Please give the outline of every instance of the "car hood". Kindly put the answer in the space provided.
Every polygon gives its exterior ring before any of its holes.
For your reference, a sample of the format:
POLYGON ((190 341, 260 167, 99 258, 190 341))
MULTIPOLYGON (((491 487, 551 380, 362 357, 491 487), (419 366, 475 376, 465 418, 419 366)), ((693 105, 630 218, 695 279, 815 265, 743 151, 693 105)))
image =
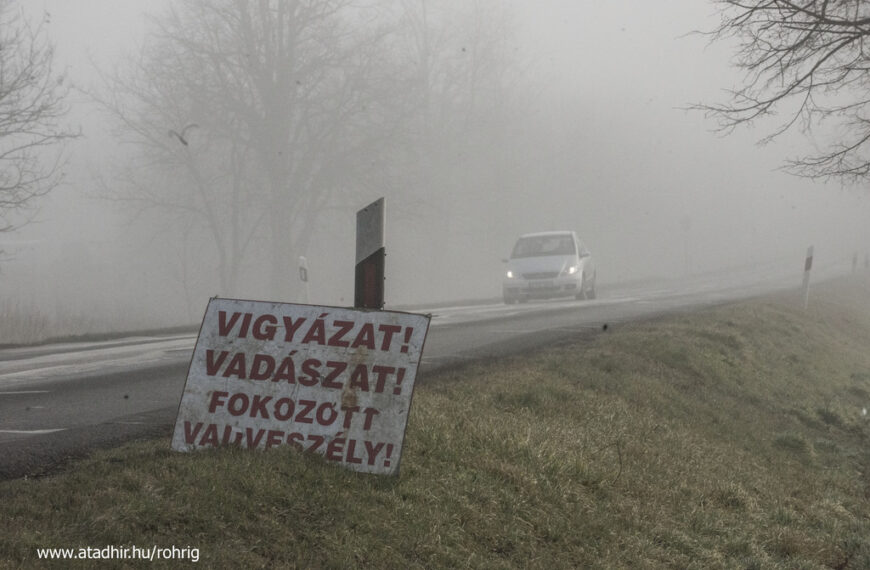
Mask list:
POLYGON ((560 273, 568 266, 577 262, 577 257, 572 255, 559 255, 557 256, 542 256, 510 259, 508 263, 508 268, 517 273, 536 273, 553 272, 560 273))

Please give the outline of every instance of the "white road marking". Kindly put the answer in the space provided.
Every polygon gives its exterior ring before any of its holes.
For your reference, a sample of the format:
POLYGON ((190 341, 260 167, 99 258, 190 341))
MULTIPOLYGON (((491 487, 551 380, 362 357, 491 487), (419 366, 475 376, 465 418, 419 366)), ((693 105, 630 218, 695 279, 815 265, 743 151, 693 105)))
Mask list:
POLYGON ((24 388, 27 383, 48 378, 60 379, 94 372, 138 367, 180 359, 181 351, 187 349, 192 350, 195 338, 181 337, 173 339, 150 342, 143 345, 125 344, 120 346, 102 347, 79 351, 39 354, 32 357, 0 361, 0 387, 8 389, 20 387, 24 388))
POLYGON ((29 435, 37 435, 48 434, 66 430, 68 428, 59 428, 55 429, 33 430, 0 430, 0 434, 6 434, 29 435))
POLYGON ((0 395, 12 395, 31 394, 35 394, 48 393, 51 391, 45 390, 30 390, 28 391, 0 391, 0 395))

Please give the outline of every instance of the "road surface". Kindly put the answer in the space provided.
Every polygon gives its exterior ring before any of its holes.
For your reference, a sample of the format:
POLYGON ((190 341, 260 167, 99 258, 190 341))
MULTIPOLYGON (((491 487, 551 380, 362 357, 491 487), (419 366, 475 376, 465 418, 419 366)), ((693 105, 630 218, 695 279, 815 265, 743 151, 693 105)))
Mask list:
MULTIPOLYGON (((194 334, 150 337, 134 337, 102 342, 57 344, 0 350, 0 479, 42 473, 63 462, 66 458, 80 456, 96 447, 116 445, 138 437, 170 434, 184 385, 190 356, 196 339, 194 334)), ((599 299, 591 301, 557 300, 525 303, 517 305, 487 304, 418 309, 433 315, 418 378, 421 383, 436 370, 474 360, 493 359, 585 335, 604 334, 625 322, 736 300, 787 289, 795 289, 801 278, 801 273, 764 278, 751 271, 701 277, 689 281, 649 283, 601 289, 599 299)))

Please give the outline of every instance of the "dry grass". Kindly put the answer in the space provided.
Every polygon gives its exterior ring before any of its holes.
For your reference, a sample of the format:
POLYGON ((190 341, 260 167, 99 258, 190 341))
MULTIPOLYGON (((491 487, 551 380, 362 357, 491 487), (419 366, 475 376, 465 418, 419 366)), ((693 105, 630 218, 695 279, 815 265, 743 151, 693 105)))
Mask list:
POLYGON ((125 309, 122 301, 115 301, 113 305, 90 306, 86 305, 70 306, 58 300, 51 306, 42 306, 17 299, 0 297, 0 346, 28 345, 49 342, 116 338, 125 334, 157 333, 168 330, 198 331, 198 324, 187 323, 183 315, 167 316, 141 309, 133 313, 125 309))
POLYGON ((233 449, 184 455, 169 452, 167 440, 139 443, 99 454, 47 479, 0 482, 0 567, 37 566, 36 548, 120 545, 197 546, 206 567, 547 568, 870 568, 870 423, 860 410, 870 405, 870 297, 867 288, 839 286, 817 296, 806 314, 792 299, 758 301, 614 329, 593 339, 497 363, 479 364, 431 378, 417 388, 399 480, 350 473, 285 448, 264 453, 233 449), (845 306, 846 299, 860 299, 861 305, 845 306))

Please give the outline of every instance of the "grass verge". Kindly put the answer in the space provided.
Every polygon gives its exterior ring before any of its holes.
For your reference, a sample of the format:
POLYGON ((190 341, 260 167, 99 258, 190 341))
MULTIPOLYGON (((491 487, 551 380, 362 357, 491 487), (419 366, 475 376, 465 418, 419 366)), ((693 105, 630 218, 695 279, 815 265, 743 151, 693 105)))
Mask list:
MULTIPOLYGON (((610 329, 605 333, 509 360, 448 371, 417 386, 399 480, 350 473, 288 448, 262 452, 232 449, 181 455, 168 450, 168 439, 146 441, 99 453, 47 478, 0 482, 0 567, 43 567, 36 549, 120 546, 197 548, 200 562, 209 567, 361 567, 612 568, 665 567, 698 568, 870 568, 870 422, 861 411, 870 405, 870 288, 854 282, 830 285, 815 295, 806 313, 796 297, 765 299, 610 329)), ((177 566, 180 560, 145 563, 149 567, 177 566)))

